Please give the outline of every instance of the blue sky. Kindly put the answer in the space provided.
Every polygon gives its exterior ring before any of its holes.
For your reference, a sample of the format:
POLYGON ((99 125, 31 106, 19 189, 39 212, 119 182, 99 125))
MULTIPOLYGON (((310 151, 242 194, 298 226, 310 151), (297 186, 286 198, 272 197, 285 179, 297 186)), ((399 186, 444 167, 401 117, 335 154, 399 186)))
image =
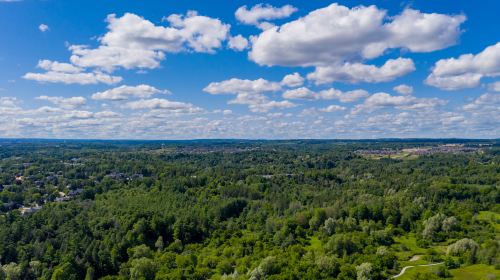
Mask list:
POLYGON ((499 138, 500 132, 500 21, 497 15, 500 3, 494 0, 481 1, 481 6, 472 1, 396 1, 133 1, 76 1, 0 0, 0 137, 131 139, 259 138, 273 139, 300 138, 462 137, 467 138, 499 138))

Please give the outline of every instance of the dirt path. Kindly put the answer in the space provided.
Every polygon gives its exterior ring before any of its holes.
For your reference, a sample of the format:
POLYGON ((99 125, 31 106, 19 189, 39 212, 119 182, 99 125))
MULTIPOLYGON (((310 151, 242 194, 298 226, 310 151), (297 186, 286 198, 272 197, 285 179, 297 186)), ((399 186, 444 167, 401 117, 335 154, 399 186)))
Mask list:
POLYGON ((391 279, 397 278, 403 275, 407 269, 414 267, 419 267, 434 266, 443 264, 445 262, 441 262, 439 263, 428 264, 422 265, 407 266, 403 267, 403 268, 399 274, 391 277, 391 279))

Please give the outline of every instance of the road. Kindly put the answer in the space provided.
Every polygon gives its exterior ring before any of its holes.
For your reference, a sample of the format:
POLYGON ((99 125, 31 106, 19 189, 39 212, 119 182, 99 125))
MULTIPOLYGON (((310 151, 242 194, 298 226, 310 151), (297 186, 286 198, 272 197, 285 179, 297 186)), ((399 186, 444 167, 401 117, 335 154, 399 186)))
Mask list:
POLYGON ((431 266, 440 265, 444 263, 445 262, 442 262, 438 263, 429 264, 421 265, 407 266, 403 267, 403 268, 399 274, 391 277, 391 279, 397 278, 403 275, 408 268, 417 267, 422 267, 431 266))

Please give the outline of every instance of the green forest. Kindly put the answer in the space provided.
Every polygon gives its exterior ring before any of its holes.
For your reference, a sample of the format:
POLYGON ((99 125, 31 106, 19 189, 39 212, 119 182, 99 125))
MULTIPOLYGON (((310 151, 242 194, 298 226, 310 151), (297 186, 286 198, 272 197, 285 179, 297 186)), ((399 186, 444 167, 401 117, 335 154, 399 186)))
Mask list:
POLYGON ((313 140, 277 141, 202 140, 198 141, 84 141, 0 140, 0 279, 253 279, 374 279, 477 279, 500 279, 500 140, 441 140, 317 141, 313 140))

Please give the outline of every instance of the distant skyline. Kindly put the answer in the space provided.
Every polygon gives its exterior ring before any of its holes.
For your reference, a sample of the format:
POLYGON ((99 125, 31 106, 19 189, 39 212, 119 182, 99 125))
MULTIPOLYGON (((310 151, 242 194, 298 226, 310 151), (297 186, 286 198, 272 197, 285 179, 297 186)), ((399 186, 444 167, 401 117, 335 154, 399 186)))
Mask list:
POLYGON ((152 1, 113 0, 108 1, 0 0, 0 138, 113 139, 308 139, 439 138, 500 138, 500 20, 497 14, 500 9, 500 2, 493 0, 474 2, 465 0, 447 1, 238 1, 152 1))

